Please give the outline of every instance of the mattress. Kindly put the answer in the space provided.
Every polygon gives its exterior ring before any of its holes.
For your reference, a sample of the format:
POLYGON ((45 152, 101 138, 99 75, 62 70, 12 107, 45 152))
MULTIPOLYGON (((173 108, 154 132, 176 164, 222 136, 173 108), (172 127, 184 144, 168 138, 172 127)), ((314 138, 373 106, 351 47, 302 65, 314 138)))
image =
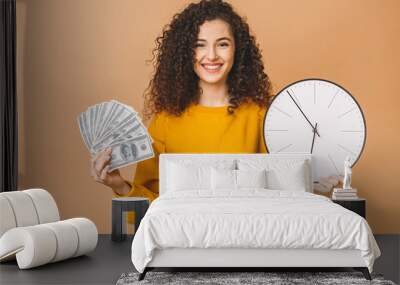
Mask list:
POLYGON ((132 263, 140 273, 153 258, 156 250, 176 248, 183 249, 220 249, 224 248, 269 249, 306 249, 359 250, 364 261, 371 273, 374 261, 380 255, 380 251, 372 234, 370 227, 364 218, 334 203, 326 197, 307 192, 276 190, 270 190, 259 188, 251 188, 238 191, 225 190, 211 193, 200 192, 195 189, 177 192, 166 193, 158 198, 151 204, 136 233, 132 243, 132 263))

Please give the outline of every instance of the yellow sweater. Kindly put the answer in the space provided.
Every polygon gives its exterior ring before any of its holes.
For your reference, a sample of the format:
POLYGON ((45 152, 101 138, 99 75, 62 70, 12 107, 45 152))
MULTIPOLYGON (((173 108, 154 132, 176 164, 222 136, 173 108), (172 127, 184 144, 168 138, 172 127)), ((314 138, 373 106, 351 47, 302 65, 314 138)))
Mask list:
MULTIPOLYGON (((136 172, 131 190, 126 196, 134 196, 147 197, 152 201, 158 197, 159 189, 159 172, 158 165, 160 153, 267 153, 263 139, 263 122, 266 109, 253 103, 244 103, 235 110, 234 115, 229 115, 227 111, 227 106, 217 107, 210 107, 199 105, 192 105, 186 109, 184 113, 178 117, 173 116, 163 112, 153 117, 148 128, 148 132, 153 139, 153 148, 155 155, 153 158, 139 162, 137 165, 136 172)), ((133 216, 128 217, 128 221, 132 221, 133 216)), ((115 193, 116 197, 122 197, 116 193, 115 193)))

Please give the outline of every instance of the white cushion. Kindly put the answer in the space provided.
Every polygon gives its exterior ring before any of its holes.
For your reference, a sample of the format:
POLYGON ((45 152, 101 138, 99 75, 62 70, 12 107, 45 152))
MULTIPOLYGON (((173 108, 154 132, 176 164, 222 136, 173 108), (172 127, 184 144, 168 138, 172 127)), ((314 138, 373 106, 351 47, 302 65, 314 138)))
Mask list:
POLYGON ((5 217, 0 220, 0 237, 8 230, 15 227, 28 226, 45 223, 57 221, 59 220, 59 214, 57 206, 53 198, 49 192, 43 189, 33 189, 18 191, 4 192, 0 193, 0 209, 1 217, 5 217))
POLYGON ((266 169, 258 170, 238 170, 222 169, 218 169, 212 168, 211 172, 212 190, 217 190, 221 189, 233 191, 238 190, 242 188, 266 188, 267 184, 266 169))
POLYGON ((26 269, 42 265, 51 262, 51 261, 55 254, 57 249, 57 241, 52 230, 42 225, 36 225, 34 226, 20 227, 14 228, 6 232, 0 239, 0 261, 4 261, 16 258, 20 269, 26 269))
POLYGON ((212 183, 211 189, 214 190, 222 189, 231 190, 236 190, 237 188, 236 175, 236 170, 226 169, 217 169, 213 167, 211 169, 211 185, 212 183))
POLYGON ((98 234, 97 229, 95 225, 91 220, 84 218, 74 218, 63 221, 72 225, 75 229, 78 234, 79 239, 78 246, 74 255, 72 256, 74 257, 82 255, 95 249, 98 239, 98 234))
POLYGON ((70 224, 65 221, 60 221, 58 222, 43 224, 44 227, 48 227, 55 236, 58 245, 56 251, 55 255, 50 262, 54 262, 66 259, 70 257, 73 257, 78 247, 79 237, 77 231, 73 228, 71 224, 70 224))
POLYGON ((197 189, 200 190, 212 190, 211 173, 211 168, 220 169, 235 169, 236 164, 235 161, 229 160, 223 160, 210 162, 205 160, 206 161, 191 161, 189 158, 184 160, 180 160, 168 161, 167 166, 167 174, 166 181, 167 191, 180 191, 197 189))
POLYGON ((16 222, 12 207, 8 199, 6 199, 0 192, 0 237, 6 232, 11 229, 17 227, 16 222))
POLYGON ((169 191, 182 191, 190 189, 211 189, 210 168, 211 167, 186 166, 174 163, 170 163, 168 170, 169 173, 168 178, 168 184, 167 184, 169 191))
POLYGON ((1 196, 7 199, 13 211, 17 227, 25 226, 29 226, 38 224, 39 222, 38 216, 34 205, 32 200, 29 195, 21 191, 14 191, 10 192, 6 192, 0 193, 1 196))
POLYGON ((239 170, 261 170, 266 169, 267 189, 282 190, 305 191, 312 192, 311 169, 311 164, 310 160, 294 159, 273 159, 267 160, 255 159, 238 160, 238 166, 239 170))
POLYGON ((257 170, 242 170, 238 169, 240 170, 236 170, 237 178, 237 187, 240 188, 267 188, 267 180, 266 171, 265 169, 257 170))
POLYGON ((288 169, 281 171, 274 169, 267 171, 267 188, 274 190, 285 190, 302 191, 307 192, 307 184, 306 177, 304 172, 304 168, 301 164, 297 167, 292 169, 288 169))
POLYGON ((51 223, 25 227, 19 227, 8 230, 0 239, 0 261, 9 260, 16 256, 17 262, 20 269, 26 269, 57 261, 85 254, 97 247, 98 235, 96 227, 91 221, 85 218, 77 218, 73 219, 51 223))
POLYGON ((35 209, 39 220, 39 224, 54 222, 60 220, 58 209, 56 203, 51 194, 47 191, 43 189, 38 188, 36 189, 30 189, 22 191, 23 193, 28 194, 34 203, 35 209))

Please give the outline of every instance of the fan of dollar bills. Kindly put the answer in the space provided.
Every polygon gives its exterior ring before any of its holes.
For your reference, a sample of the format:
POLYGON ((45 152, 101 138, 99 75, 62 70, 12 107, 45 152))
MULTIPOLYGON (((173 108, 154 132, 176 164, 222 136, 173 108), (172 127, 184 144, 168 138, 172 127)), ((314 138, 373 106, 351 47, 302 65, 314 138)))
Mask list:
POLYGON ((154 152, 152 146, 153 141, 146 128, 137 113, 133 108, 115 100, 98 104, 90 107, 84 112, 79 115, 77 119, 82 137, 85 144, 89 150, 92 158, 99 152, 111 146, 112 150, 109 172, 119 168, 144 160, 154 157, 154 152))

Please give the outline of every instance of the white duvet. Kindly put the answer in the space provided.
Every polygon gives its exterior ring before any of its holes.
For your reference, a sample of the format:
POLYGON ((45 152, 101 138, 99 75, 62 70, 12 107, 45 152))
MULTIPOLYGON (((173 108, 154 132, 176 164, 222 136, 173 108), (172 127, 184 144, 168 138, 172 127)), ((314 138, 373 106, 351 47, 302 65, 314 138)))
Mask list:
POLYGON ((153 202, 139 226, 132 243, 132 261, 136 269, 141 273, 152 259, 154 250, 168 248, 266 248, 339 249, 359 249, 370 273, 375 259, 380 256, 380 251, 372 234, 370 227, 364 218, 334 203, 326 197, 306 192, 269 190, 257 188, 230 192, 220 191, 216 193, 210 193, 194 191, 173 192, 162 195, 153 202))

